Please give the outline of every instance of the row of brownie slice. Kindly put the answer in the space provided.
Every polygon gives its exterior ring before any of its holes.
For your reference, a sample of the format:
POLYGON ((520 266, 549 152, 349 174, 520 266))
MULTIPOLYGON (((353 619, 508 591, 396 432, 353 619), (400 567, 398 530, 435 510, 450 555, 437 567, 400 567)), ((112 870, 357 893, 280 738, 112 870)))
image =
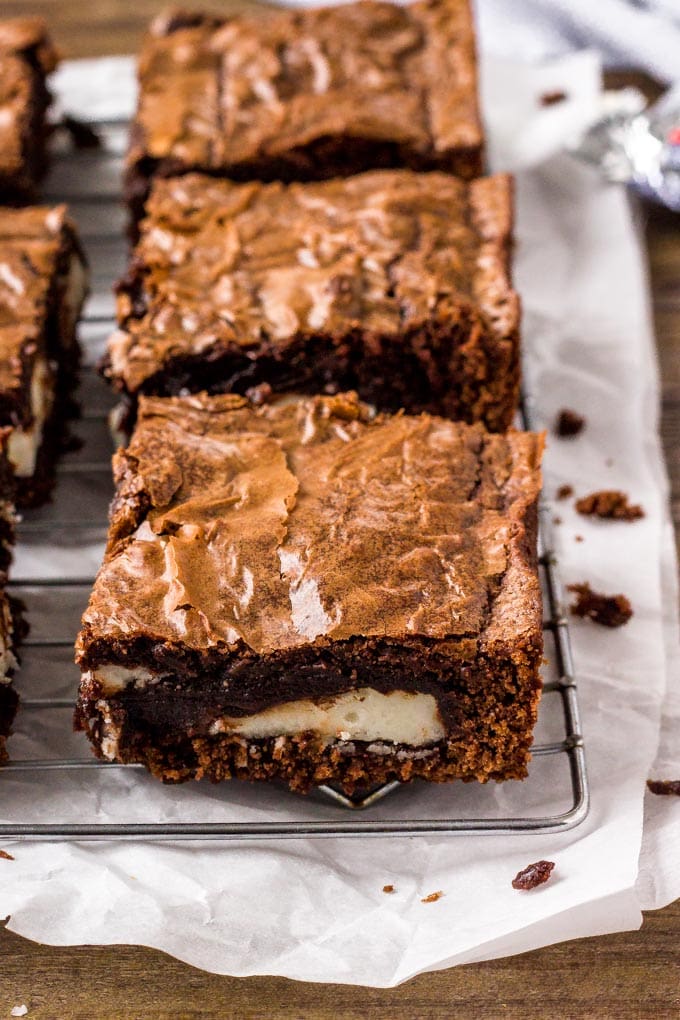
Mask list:
MULTIPOLYGON (((218 394, 246 394, 253 407, 280 393, 325 394, 311 399, 310 413, 336 415, 326 396, 351 389, 383 411, 438 414, 504 432, 516 408, 519 378, 519 304, 511 284, 512 188, 507 176, 481 178, 482 134, 477 107, 474 38, 468 4, 459 0, 422 0, 406 8, 364 1, 344 7, 239 18, 176 14, 155 22, 140 60, 140 98, 127 162, 126 185, 137 243, 128 272, 118 288, 119 329, 111 339, 103 371, 124 398, 122 425, 133 430, 141 398, 199 391, 209 420, 215 422, 225 409, 218 394)), ((503 666, 516 674, 523 712, 499 699, 497 728, 508 757, 496 768, 480 743, 477 777, 524 775, 539 687, 540 627, 538 595, 522 603, 529 638, 503 666)), ((101 754, 108 739, 99 714, 126 713, 84 680, 77 719, 101 754)), ((462 774, 454 761, 399 763, 384 759, 385 776, 447 778, 462 774)), ((299 749, 286 756, 287 779, 301 788, 329 769, 327 760, 301 762, 299 749)), ((51 344, 48 360, 62 380, 72 379, 75 345, 51 344), (60 370, 58 350, 68 350, 60 370)), ((107 572, 117 551, 114 534, 85 619, 107 604, 107 572)), ((173 749, 163 766, 154 746, 141 746, 138 754, 164 778, 178 778, 177 755, 173 749)), ((78 644, 84 669, 111 636, 86 626, 78 644)), ((535 540, 535 521, 516 522, 515 554, 535 540)), ((168 401, 168 418, 192 421, 190 397, 168 401)), ((74 259, 78 242, 61 209, 60 241, 74 259)), ((54 275, 28 257, 33 276, 64 281, 64 258, 54 275)), ((121 491, 114 505, 113 528, 128 517, 121 491)), ((48 489, 24 484, 26 502, 43 498, 48 489)), ((528 547, 524 587, 533 591, 532 554, 528 547)), ((158 497, 158 481, 151 471, 148 495, 140 490, 143 500, 158 497)), ((169 457, 198 441, 188 430, 169 457)), ((480 726, 493 741, 493 707, 480 726)), ((43 457, 48 474, 54 465, 54 448, 43 457)), ((349 785, 357 781, 359 763, 350 764, 349 785)), ((233 766, 217 759, 215 778, 233 766)), ((534 479, 508 483, 535 491, 534 479)), ((282 771, 270 760, 261 777, 282 771)), ((43 322, 50 322, 49 301, 43 301, 43 322)), ((54 414, 63 420, 63 404, 53 402, 54 414)), ((539 442, 529 458, 536 473, 539 442)), ((58 341, 68 334, 59 315, 58 341)), ((54 224, 58 211, 41 211, 54 224)), ((516 452, 517 442, 509 436, 507 450, 516 452)), ((210 774, 210 756, 199 768, 210 774)), ((199 766, 186 765, 183 779, 199 766)))
MULTIPOLYGON (((535 553, 541 438, 507 433, 517 408, 520 364, 519 301, 511 282, 513 195, 508 175, 483 176, 473 25, 466 0, 422 0, 405 7, 367 0, 338 7, 237 17, 174 13, 154 22, 140 57, 138 110, 132 127, 125 182, 135 244, 127 273, 117 286, 117 325, 101 369, 123 400, 119 421, 131 444, 116 457, 116 495, 105 559, 83 621, 76 653, 83 672, 77 719, 102 757, 141 762, 167 781, 202 775, 284 779, 298 790, 334 777, 347 789, 391 778, 519 778, 525 774, 540 686, 541 624, 535 553), (309 676, 335 670, 356 676, 362 665, 392 691, 399 677, 417 685, 429 668, 431 690, 442 688, 449 662, 470 652, 477 628, 493 630, 496 653, 464 667, 468 713, 480 712, 477 738, 469 728, 434 758, 366 749, 349 756, 299 745, 250 747, 196 729, 200 714, 217 717, 227 695, 239 712, 310 693, 309 676), (479 540, 461 568, 469 601, 452 581, 440 614, 400 609, 378 640, 367 550, 368 517, 339 549, 323 514, 313 523, 279 519, 297 483, 301 506, 343 501, 356 483, 351 450, 366 452, 355 473, 367 487, 392 471, 393 443, 403 433, 423 460, 422 499, 442 500, 442 519, 464 521, 479 540), (322 548, 318 569, 333 575, 341 624, 307 620, 310 641, 298 643, 274 549, 278 532, 290 526, 289 543, 322 548), (266 635, 228 608, 231 571, 240 567, 257 582, 266 635), (236 477, 245 506, 260 504, 260 473, 279 484, 260 519, 253 509, 219 558, 236 477), (317 441, 319 463, 335 442, 339 463, 317 483, 311 466, 317 441), (460 629, 469 616, 472 632, 447 636, 442 620, 449 611, 460 629), (518 568, 510 584, 495 572, 504 555, 518 568), (350 390, 381 412, 375 420, 350 390), (372 608, 351 618, 363 598, 372 608), (299 399, 296 411, 276 397, 299 399), (448 479, 427 478, 429 465, 448 479), (240 635, 232 652, 224 635, 240 635), (422 668, 404 677, 418 658, 422 668)), ((384 530, 373 545, 375 586, 402 570, 412 599, 432 560, 410 548, 415 536, 390 531, 390 507, 380 506, 384 530)), ((443 539, 453 559, 469 536, 450 534, 443 539)))
POLYGON ((55 481, 56 459, 65 442, 67 422, 74 410, 73 399, 80 354, 75 330, 87 288, 86 263, 76 230, 64 205, 51 207, 28 204, 38 199, 40 182, 47 169, 47 144, 50 132, 47 116, 51 98, 47 78, 57 65, 57 55, 42 18, 22 17, 0 22, 0 285, 0 759, 6 755, 5 744, 18 703, 11 681, 17 661, 15 652, 25 626, 15 604, 5 591, 14 540, 15 510, 38 505, 48 499, 55 481))
POLYGON ((517 404, 519 381, 519 302, 510 280, 513 207, 512 183, 505 174, 482 179, 483 134, 478 107, 474 31, 467 0, 420 0, 406 7, 367 0, 336 7, 231 18, 174 12, 154 21, 139 60, 139 99, 127 158, 126 190, 137 242, 129 270, 117 289, 119 330, 110 343, 103 371, 124 400, 129 428, 138 395, 171 395, 186 391, 326 393, 351 390, 383 410, 429 411, 502 431, 510 425, 517 404))

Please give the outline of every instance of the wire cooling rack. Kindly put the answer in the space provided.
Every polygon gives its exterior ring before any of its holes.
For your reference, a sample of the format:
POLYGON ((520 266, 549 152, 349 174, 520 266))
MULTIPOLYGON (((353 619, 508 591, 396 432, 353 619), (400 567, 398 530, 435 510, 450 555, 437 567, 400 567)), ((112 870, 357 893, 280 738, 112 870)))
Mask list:
MULTIPOLYGON (((22 700, 9 748, 12 759, 1 767, 0 838, 42 840, 180 840, 387 836, 552 833, 571 829, 584 820, 589 809, 589 792, 572 656, 548 508, 539 507, 539 564, 545 604, 546 670, 537 734, 528 777, 524 783, 504 784, 500 802, 493 785, 453 783, 434 791, 429 783, 388 783, 357 799, 326 785, 304 799, 279 788, 255 816, 250 806, 262 796, 251 784, 221 783, 219 808, 226 817, 216 819, 212 798, 204 822, 179 821, 188 788, 171 788, 178 803, 163 812, 173 820, 149 821, 138 805, 152 781, 140 766, 98 762, 91 754, 85 738, 70 731, 78 679, 71 655, 80 616, 88 597, 105 538, 107 505, 112 494, 108 417, 113 398, 92 367, 102 352, 106 337, 114 326, 111 287, 125 265, 124 214, 120 202, 121 157, 127 126, 123 121, 94 122, 104 142, 100 151, 59 152, 49 183, 48 201, 67 201, 80 229, 91 266, 92 292, 80 327, 86 362, 81 384, 82 417, 76 426, 83 441, 82 449, 65 457, 59 468, 56 498, 50 506, 27 512, 21 524, 11 591, 27 603, 32 630, 22 649, 22 664, 15 681, 22 700), (78 816, 107 799, 106 821, 48 819, 57 784, 63 784, 66 776, 72 782, 78 816)), ((531 400, 525 396, 522 409, 523 427, 532 428, 531 400)), ((189 796, 201 797, 200 788, 193 784, 189 796)))

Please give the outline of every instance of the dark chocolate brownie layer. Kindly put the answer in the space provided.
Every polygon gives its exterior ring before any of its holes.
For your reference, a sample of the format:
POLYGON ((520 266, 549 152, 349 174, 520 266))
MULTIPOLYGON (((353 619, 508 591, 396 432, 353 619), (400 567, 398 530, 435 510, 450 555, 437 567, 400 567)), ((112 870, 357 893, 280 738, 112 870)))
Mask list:
POLYGON ((133 400, 139 392, 166 395, 188 391, 242 392, 266 382, 274 391, 329 392, 356 389, 362 398, 385 410, 427 411, 469 421, 481 420, 493 431, 511 425, 519 388, 519 300, 510 283, 509 256, 512 232, 512 184, 504 174, 467 183, 446 174, 404 171, 371 171, 348 179, 303 184, 236 184, 196 175, 156 182, 130 270, 119 286, 119 330, 111 339, 104 370, 117 389, 133 400))
POLYGON ((139 418, 130 446, 114 458, 117 487, 106 555, 78 636, 78 660, 83 672, 77 719, 101 756, 145 763, 165 779, 281 776, 299 790, 333 777, 348 789, 385 778, 519 778, 525 774, 540 689, 538 670, 542 652, 541 600, 536 567, 536 501, 540 485, 541 436, 526 433, 490 434, 483 429, 425 415, 371 416, 352 394, 254 407, 238 396, 141 399, 139 418), (294 721, 353 697, 357 700, 332 738, 305 725, 297 732, 294 721), (423 712, 423 737, 406 741, 397 736, 416 710, 423 712), (351 730, 359 712, 368 712, 372 698, 381 709, 365 730, 351 730), (293 713, 293 727, 279 733, 270 713, 293 713), (377 716, 396 707, 394 739, 377 716))
POLYGON ((24 17, 0 21, 0 203, 8 204, 29 200, 35 196, 36 185, 46 170, 46 142, 48 135, 46 114, 50 101, 50 95, 46 85, 46 77, 57 65, 57 56, 47 34, 44 21, 40 18, 24 17))
POLYGON ((128 158, 127 197, 135 218, 140 216, 152 176, 172 176, 195 169, 240 180, 309 180, 349 175, 369 168, 407 166, 417 169, 442 169, 470 179, 481 174, 482 132, 477 99, 474 33, 468 0, 421 0, 409 6, 367 1, 311 10, 262 11, 258 16, 232 16, 170 14, 154 21, 139 64, 140 95, 128 158))
POLYGON ((75 384, 80 352, 76 337, 76 324, 86 291, 86 275, 84 259, 65 206, 2 209, 0 228, 0 425, 12 426, 8 447, 8 454, 16 475, 18 506, 29 506, 42 502, 48 497, 54 481, 55 463, 72 405, 69 395, 75 384))

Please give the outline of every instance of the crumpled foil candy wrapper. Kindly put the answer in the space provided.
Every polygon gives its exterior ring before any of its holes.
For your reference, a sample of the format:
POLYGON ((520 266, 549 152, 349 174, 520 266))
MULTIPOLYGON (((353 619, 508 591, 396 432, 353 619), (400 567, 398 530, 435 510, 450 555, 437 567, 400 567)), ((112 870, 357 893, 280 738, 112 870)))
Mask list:
POLYGON ((680 211, 680 82, 647 109, 644 98, 638 90, 632 88, 602 93, 602 116, 584 133, 568 145, 569 152, 599 169, 608 181, 627 184, 644 197, 656 201, 674 211, 680 211))

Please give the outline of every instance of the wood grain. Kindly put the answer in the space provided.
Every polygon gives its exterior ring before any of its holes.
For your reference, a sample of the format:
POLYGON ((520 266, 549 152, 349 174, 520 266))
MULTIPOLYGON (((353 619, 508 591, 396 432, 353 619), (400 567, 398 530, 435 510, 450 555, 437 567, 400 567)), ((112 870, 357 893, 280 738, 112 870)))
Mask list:
MULTIPOLYGON (((51 948, 28 942, 0 927, 0 1017, 8 1016, 13 1005, 27 1004, 29 1020, 168 1020, 274 1017, 362 1020, 379 1015, 390 1020, 453 1017, 459 1020, 615 1018, 619 1020, 678 1020, 680 1013, 680 902, 647 916, 641 931, 563 944, 516 957, 420 976, 398 989, 383 990, 297 983, 275 978, 234 979, 205 974, 155 951, 133 947, 51 948)), ((670 214, 650 208, 644 212, 663 395, 662 433, 670 475, 676 535, 680 532, 680 221, 670 214)), ((149 18, 165 6, 157 0, 95 0, 86 4, 72 0, 33 0, 29 11, 47 16, 62 54, 69 57, 134 52, 149 18)), ((28 13, 26 0, 6 0, 0 4, 0 17, 28 13)), ((248 0, 207 0, 204 6, 232 10, 248 7, 248 0)), ((190 0, 182 7, 201 7, 190 0)))
POLYGON ((227 1018, 300 1018, 320 1020, 366 1020, 372 1016, 385 1020, 447 1018, 458 1020, 634 1020, 677 1020, 680 1015, 680 968, 677 938, 680 926, 679 904, 648 916, 643 931, 563 944, 511 958, 422 975, 394 990, 300 983, 272 977, 237 979, 205 974, 154 951, 132 947, 48 948, 30 943, 6 932, 0 934, 0 1016, 8 1014, 12 1005, 25 1003, 29 1009, 28 1020, 223 1020, 227 1018))

